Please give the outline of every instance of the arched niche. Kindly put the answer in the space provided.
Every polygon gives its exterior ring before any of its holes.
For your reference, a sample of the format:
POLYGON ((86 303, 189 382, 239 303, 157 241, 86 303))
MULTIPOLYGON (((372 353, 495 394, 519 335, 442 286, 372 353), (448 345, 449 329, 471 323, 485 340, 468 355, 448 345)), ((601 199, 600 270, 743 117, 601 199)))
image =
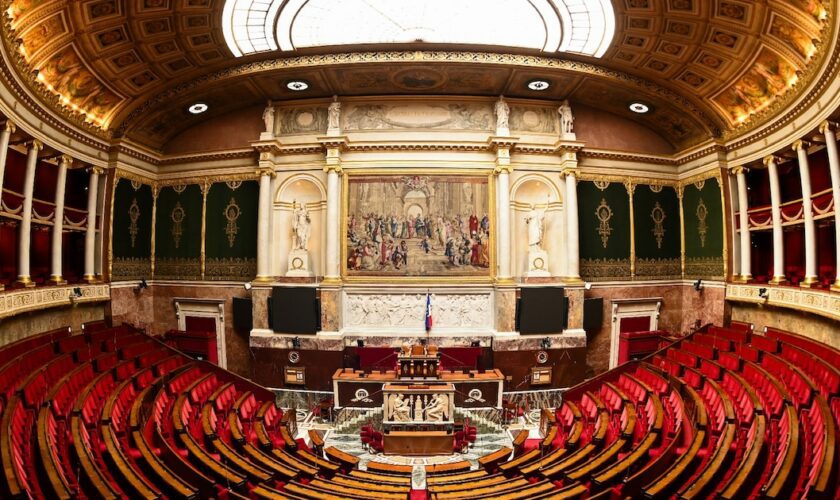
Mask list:
POLYGON ((324 270, 326 193, 322 180, 310 174, 279 175, 275 182, 276 188, 273 199, 273 220, 271 240, 271 263, 272 275, 285 276, 288 269, 288 256, 292 247, 293 231, 293 218, 294 204, 302 204, 306 206, 310 214, 311 221, 309 242, 307 247, 314 276, 323 276, 324 270))
POLYGON ((540 212, 544 212, 544 229, 542 247, 548 254, 548 270, 552 276, 562 276, 564 272, 563 263, 566 257, 565 246, 565 213, 563 209, 563 201, 556 183, 546 176, 539 174, 526 174, 516 179, 511 188, 511 233, 512 237, 511 248, 512 269, 515 276, 526 276, 528 269, 528 225, 526 218, 533 207, 540 212))

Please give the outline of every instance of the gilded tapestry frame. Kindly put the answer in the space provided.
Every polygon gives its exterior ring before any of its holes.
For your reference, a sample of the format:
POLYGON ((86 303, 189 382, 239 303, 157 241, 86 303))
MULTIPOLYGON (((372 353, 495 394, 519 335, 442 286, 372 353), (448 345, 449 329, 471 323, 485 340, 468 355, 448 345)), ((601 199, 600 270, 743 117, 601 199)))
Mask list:
POLYGON ((440 284, 464 283, 471 284, 494 284, 497 274, 497 230, 496 183, 493 169, 448 168, 444 170, 439 168, 378 168, 370 169, 361 168, 357 169, 344 169, 342 173, 341 234, 340 243, 341 277, 345 283, 440 284), (448 275, 444 274, 424 276, 367 275, 363 276, 351 275, 348 268, 348 250, 349 244, 348 231, 350 203, 349 196, 351 178, 362 176, 376 176, 384 178, 390 177, 419 176, 450 177, 454 179, 483 177, 487 179, 487 213, 489 221, 489 264, 487 273, 480 275, 448 275))

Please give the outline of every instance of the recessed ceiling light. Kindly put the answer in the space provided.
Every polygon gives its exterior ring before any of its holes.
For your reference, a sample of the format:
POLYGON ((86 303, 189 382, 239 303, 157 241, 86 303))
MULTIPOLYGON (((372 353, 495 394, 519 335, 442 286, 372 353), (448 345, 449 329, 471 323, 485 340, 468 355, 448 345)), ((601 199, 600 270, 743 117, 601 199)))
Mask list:
POLYGON ((629 105, 629 109, 634 112, 640 114, 644 114, 650 112, 650 107, 646 104, 639 102, 634 102, 629 105))
POLYGON ((303 80, 292 80, 286 83, 286 87, 290 90, 295 91, 305 91, 310 87, 309 83, 303 80))
POLYGON ((536 79, 528 82, 527 86, 530 90, 537 91, 542 91, 546 90, 550 87, 550 83, 545 80, 536 79))
POLYGON ((191 114, 195 114, 195 115, 203 113, 208 110, 209 106, 205 103, 199 102, 189 106, 188 110, 191 114))

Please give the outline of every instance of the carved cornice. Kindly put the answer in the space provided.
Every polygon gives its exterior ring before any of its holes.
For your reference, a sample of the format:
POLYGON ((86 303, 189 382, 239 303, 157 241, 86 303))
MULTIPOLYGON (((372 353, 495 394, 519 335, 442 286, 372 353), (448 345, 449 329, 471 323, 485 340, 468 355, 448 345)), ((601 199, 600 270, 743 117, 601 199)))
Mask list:
POLYGON ((617 161, 640 162, 663 165, 676 166, 680 164, 677 160, 667 158, 646 156, 645 155, 628 153, 611 153, 599 151, 591 151, 584 148, 579 153, 581 157, 586 158, 606 160, 617 161))
POLYGON ((69 306, 75 303, 86 303, 101 302, 110 300, 110 289, 107 284, 87 285, 79 285, 75 284, 70 286, 54 287, 32 288, 0 292, 0 318, 4 318, 30 311, 61 306, 69 306), (77 287, 81 290, 82 296, 71 300, 72 290, 77 287))
POLYGON ((245 150, 241 151, 222 152, 202 154, 187 156, 168 157, 157 162, 157 165, 163 166, 168 165, 177 165, 187 163, 191 163, 234 160, 239 159, 252 159, 256 160, 256 156, 254 150, 245 150))
POLYGON ((705 180, 715 178, 721 187, 723 185, 722 180, 722 176, 720 168, 714 168, 714 169, 699 173, 683 179, 679 179, 679 186, 683 187, 684 186, 692 184, 705 180))

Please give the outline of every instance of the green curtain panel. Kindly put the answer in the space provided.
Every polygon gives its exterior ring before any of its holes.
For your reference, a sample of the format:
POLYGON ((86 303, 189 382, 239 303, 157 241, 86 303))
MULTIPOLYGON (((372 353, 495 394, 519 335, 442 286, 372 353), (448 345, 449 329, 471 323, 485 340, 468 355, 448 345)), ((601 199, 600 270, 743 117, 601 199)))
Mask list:
POLYGON ((213 184, 208 192, 207 205, 205 280, 252 280, 256 274, 256 252, 259 187, 257 181, 227 181, 213 184))
POLYGON ((721 189, 719 181, 715 178, 710 178, 705 180, 695 182, 684 187, 683 205, 685 224, 685 240, 686 278, 724 279, 723 237, 723 227, 721 189))
POLYGON ((155 246, 155 279, 201 279, 201 268, 200 264, 202 213, 203 196, 199 185, 193 184, 185 186, 168 186, 160 189, 157 200, 155 246))
POLYGON ((115 188, 113 204, 113 218, 112 247, 113 251, 112 276, 113 281, 151 278, 151 251, 153 198, 151 186, 120 177, 115 188))
POLYGON ((669 186, 658 186, 641 184, 636 186, 634 193, 634 224, 636 259, 635 276, 640 279, 669 279, 681 277, 680 251, 681 247, 679 203, 676 189, 669 186))
POLYGON ((588 281, 630 279, 630 226, 629 195, 625 186, 621 183, 601 181, 583 181, 578 184, 580 239, 580 272, 582 277, 588 281))

